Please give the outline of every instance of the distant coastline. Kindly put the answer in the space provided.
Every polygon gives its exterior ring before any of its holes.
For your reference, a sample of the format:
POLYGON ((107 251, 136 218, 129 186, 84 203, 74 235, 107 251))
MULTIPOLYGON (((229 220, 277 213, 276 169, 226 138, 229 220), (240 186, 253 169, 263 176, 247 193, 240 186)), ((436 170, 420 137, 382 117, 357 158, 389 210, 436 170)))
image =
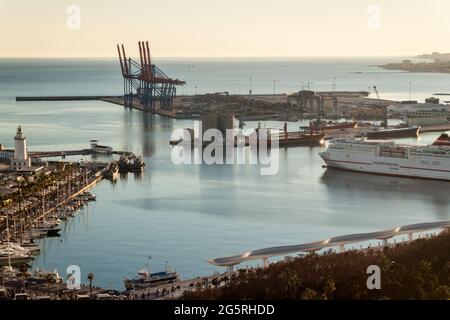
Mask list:
POLYGON ((404 60, 399 63, 390 63, 377 66, 387 70, 400 70, 409 72, 442 73, 450 73, 450 53, 442 53, 434 52, 430 54, 422 54, 415 57, 415 58, 420 59, 425 59, 434 60, 431 62, 418 62, 416 63, 409 59, 404 60))

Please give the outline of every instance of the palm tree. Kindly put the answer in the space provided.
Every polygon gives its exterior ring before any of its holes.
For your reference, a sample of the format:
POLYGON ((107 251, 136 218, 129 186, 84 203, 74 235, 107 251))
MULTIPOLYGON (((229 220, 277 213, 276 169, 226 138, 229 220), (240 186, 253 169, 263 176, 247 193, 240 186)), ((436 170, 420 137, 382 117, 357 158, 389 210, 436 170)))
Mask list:
POLYGON ((49 273, 45 275, 45 280, 47 284, 48 295, 50 295, 50 285, 53 281, 53 275, 49 273))
POLYGON ((95 274, 93 273, 88 273, 87 278, 89 281, 89 287, 90 297, 92 297, 92 283, 95 277, 95 274))
POLYGON ((25 287, 25 278, 28 268, 26 264, 21 264, 19 268, 20 273, 22 278, 22 288, 24 291, 25 287))

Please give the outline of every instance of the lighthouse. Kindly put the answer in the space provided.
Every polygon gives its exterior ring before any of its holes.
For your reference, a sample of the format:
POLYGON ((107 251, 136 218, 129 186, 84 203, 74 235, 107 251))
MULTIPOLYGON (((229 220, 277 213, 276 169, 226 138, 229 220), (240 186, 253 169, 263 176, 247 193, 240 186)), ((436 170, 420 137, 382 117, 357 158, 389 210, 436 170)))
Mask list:
POLYGON ((15 143, 14 157, 11 160, 11 170, 16 171, 21 170, 27 167, 31 167, 31 160, 28 156, 27 151, 26 140, 25 136, 22 131, 21 127, 19 126, 17 130, 16 136, 14 137, 15 143))

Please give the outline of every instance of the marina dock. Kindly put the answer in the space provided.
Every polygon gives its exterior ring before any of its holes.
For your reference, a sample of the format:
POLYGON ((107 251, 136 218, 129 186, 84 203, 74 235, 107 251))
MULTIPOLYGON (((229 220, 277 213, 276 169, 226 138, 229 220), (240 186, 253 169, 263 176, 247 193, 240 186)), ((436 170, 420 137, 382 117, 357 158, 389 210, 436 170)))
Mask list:
MULTIPOLYGON (((2 210, 6 212, 11 223, 8 231, 6 222, 3 218, 0 227, 1 240, 6 241, 8 236, 15 239, 22 239, 24 234, 30 231, 38 221, 43 221, 50 215, 66 205, 80 195, 91 189, 102 179, 104 174, 109 169, 108 164, 100 164, 98 165, 76 165, 68 166, 67 171, 64 176, 64 169, 57 174, 62 176, 62 180, 55 181, 50 185, 40 190, 39 194, 35 194, 34 197, 19 199, 20 203, 16 206, 8 206, 2 210), (56 182, 59 187, 55 187, 56 182), (23 215, 26 211, 26 217, 23 215)), ((22 186, 19 191, 22 195, 22 186)))
POLYGON ((95 200, 95 196, 91 195, 88 191, 104 178, 114 180, 120 173, 125 174, 132 172, 139 174, 144 170, 145 164, 141 157, 127 151, 113 151, 112 147, 99 145, 97 140, 91 140, 91 149, 51 151, 28 151, 26 147, 26 139, 19 125, 15 138, 15 150, 14 155, 21 157, 17 159, 13 158, 8 163, 9 170, 2 169, 0 176, 2 183, 0 202, 0 244, 3 250, 8 250, 8 255, 3 251, 0 257, 0 266, 8 264, 8 266, 25 263, 33 259, 33 254, 41 250, 32 240, 48 236, 59 236, 61 222, 76 214, 85 202, 95 200), (102 154, 110 157, 109 161, 103 162, 79 161, 42 161, 42 158, 71 156, 78 155, 94 155, 102 154), (120 159, 114 159, 113 155, 119 155, 120 159), (33 249, 26 249, 25 245, 33 249), (12 241, 14 247, 10 247, 12 241))

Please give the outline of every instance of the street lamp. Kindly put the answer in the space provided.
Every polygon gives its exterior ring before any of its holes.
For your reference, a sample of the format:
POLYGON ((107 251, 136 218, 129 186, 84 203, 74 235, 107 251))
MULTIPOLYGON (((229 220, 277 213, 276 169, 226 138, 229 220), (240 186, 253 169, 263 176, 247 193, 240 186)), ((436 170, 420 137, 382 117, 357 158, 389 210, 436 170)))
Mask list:
POLYGON ((409 85, 410 92, 409 97, 410 102, 412 99, 412 83, 410 80, 409 85))

